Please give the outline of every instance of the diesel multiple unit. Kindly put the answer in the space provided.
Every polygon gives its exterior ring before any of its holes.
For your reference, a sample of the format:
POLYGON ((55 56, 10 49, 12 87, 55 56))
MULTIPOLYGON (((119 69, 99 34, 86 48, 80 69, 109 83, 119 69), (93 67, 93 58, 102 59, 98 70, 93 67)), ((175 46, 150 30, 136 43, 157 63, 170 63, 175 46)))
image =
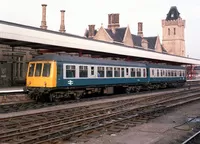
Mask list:
POLYGON ((178 66, 167 65, 153 64, 147 64, 141 63, 116 60, 96 59, 92 58, 71 56, 63 54, 44 54, 37 57, 30 61, 27 73, 26 88, 29 92, 29 96, 33 99, 38 100, 52 101, 58 97, 73 97, 77 99, 87 94, 111 94, 117 91, 124 91, 128 93, 135 91, 139 91, 142 89, 156 89, 161 88, 182 86, 186 81, 186 72, 184 67, 178 66))

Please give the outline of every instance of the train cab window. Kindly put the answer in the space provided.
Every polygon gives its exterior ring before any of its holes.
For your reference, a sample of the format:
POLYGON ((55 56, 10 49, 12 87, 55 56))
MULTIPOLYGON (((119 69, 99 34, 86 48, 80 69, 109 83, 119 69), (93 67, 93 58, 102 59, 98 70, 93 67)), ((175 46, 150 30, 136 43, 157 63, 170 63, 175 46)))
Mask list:
MULTIPOLYGON (((49 63, 44 63, 43 72, 42 76, 45 77, 49 77, 50 76, 51 64, 49 63)), ((61 72, 60 71, 59 68, 57 71, 61 72)))
POLYGON ((35 65, 33 62, 31 65, 30 63, 28 76, 31 77, 32 77, 34 73, 34 69, 35 65))
POLYGON ((120 68, 114 68, 114 77, 120 77, 120 68))
POLYGON ((136 73, 135 68, 131 68, 131 77, 136 77, 136 73))
POLYGON ((94 67, 91 67, 91 75, 94 75, 94 67))
POLYGON ((75 65, 66 65, 66 78, 74 78, 75 76, 75 65))
POLYGON ((104 77, 104 67, 98 67, 98 77, 104 77))
POLYGON ((42 67, 42 63, 37 63, 36 65, 35 76, 37 77, 41 76, 42 67))
POLYGON ((121 68, 121 77, 124 77, 124 68, 121 68))
POLYGON ((137 70, 137 77, 141 77, 141 69, 139 67, 137 70))
POLYGON ((79 66, 79 77, 88 77, 88 66, 79 66))
POLYGON ((146 69, 143 69, 143 77, 146 77, 146 69))
POLYGON ((113 69, 112 67, 106 67, 106 77, 113 77, 113 71, 112 73, 113 69))

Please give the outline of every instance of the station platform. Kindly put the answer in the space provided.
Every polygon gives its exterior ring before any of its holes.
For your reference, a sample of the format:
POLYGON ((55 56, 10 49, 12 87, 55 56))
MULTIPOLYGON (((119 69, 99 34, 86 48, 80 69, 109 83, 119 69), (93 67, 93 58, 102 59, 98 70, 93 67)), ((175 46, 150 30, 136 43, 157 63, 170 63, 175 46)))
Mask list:
POLYGON ((22 85, 21 87, 4 87, 0 88, 0 94, 9 93, 17 93, 24 92, 22 85))
POLYGON ((200 83, 200 79, 190 79, 192 80, 187 80, 187 82, 192 82, 199 81, 200 83))

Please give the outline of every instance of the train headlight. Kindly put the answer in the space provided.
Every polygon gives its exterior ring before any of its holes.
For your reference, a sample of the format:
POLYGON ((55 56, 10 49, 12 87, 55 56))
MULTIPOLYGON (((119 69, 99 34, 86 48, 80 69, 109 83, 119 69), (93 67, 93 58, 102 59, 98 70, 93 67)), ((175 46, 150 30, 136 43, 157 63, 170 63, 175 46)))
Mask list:
POLYGON ((45 81, 44 84, 46 88, 47 83, 45 81))

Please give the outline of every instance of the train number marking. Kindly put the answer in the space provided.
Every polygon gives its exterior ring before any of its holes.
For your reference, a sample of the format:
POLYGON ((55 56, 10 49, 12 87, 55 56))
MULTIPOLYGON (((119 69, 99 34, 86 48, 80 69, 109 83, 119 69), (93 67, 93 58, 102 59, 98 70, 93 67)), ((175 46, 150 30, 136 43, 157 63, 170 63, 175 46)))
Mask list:
POLYGON ((73 85, 73 81, 71 80, 69 80, 68 83, 69 85, 73 85))

